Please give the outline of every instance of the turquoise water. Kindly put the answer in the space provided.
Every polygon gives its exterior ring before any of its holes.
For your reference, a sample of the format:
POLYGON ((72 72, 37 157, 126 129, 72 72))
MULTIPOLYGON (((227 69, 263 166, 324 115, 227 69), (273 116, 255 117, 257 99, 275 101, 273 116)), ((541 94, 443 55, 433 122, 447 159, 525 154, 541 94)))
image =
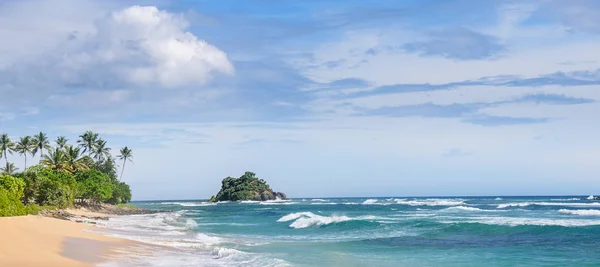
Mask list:
POLYGON ((103 223, 104 231, 110 234, 161 246, 150 255, 132 256, 107 264, 111 266, 483 266, 600 266, 600 202, 588 200, 584 197, 467 197, 445 198, 369 198, 293 199, 288 201, 207 203, 200 201, 170 201, 136 202, 132 204, 145 208, 172 211, 153 215, 120 216, 103 223))

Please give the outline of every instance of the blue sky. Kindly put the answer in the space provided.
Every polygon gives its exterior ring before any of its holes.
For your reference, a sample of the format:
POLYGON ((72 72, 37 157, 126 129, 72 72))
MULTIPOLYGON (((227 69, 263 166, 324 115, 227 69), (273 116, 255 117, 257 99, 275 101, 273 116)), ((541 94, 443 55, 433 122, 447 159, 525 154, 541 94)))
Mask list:
MULTIPOLYGON (((249 170, 292 197, 359 196, 591 194, 600 186, 600 89, 600 3, 596 1, 466 1, 282 1, 262 0, 228 1, 5 1, 0 4, 0 130, 15 138, 42 130, 52 137, 63 134, 74 140, 84 130, 98 131, 116 151, 126 144, 134 149, 134 164, 128 165, 123 179, 132 185, 135 199, 204 199, 217 192, 222 178, 249 170)), ((22 168, 21 158, 11 157, 22 168)))

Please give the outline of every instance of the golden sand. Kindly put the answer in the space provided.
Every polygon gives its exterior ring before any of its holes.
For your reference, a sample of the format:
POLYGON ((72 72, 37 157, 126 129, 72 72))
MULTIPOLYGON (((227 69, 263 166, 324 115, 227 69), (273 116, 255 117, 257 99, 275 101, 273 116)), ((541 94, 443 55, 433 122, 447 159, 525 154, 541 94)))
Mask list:
POLYGON ((0 218, 0 266, 9 267, 47 266, 51 267, 92 266, 96 263, 104 261, 114 254, 113 249, 132 244, 128 240, 108 237, 98 233, 89 232, 85 230, 95 228, 91 225, 39 216, 31 216, 7 217, 0 218))

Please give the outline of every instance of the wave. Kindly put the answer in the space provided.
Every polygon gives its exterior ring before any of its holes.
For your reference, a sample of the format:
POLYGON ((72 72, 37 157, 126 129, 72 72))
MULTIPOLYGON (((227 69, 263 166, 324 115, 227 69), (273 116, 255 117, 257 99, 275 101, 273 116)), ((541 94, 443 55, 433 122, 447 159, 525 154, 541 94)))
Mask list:
POLYGON ((416 200, 394 199, 394 203, 402 205, 419 206, 454 206, 465 205, 464 201, 460 200, 438 199, 432 199, 416 200))
POLYGON ((369 199, 365 200, 362 204, 365 205, 369 205, 376 204, 378 200, 376 199, 369 199))
POLYGON ((337 203, 331 202, 318 202, 314 203, 311 203, 311 205, 337 205, 337 203))
POLYGON ((187 219, 185 224, 185 228, 188 229, 194 229, 198 227, 198 226, 197 222, 191 219, 187 219))
POLYGON ((584 203, 577 203, 557 202, 523 202, 519 203, 513 203, 499 204, 496 208, 501 209, 511 207, 524 207, 533 205, 544 206, 557 206, 578 207, 600 207, 600 202, 584 203))
POLYGON ((238 202, 242 204, 247 204, 260 203, 260 201, 250 200, 246 200, 238 202))
POLYGON ((574 210, 563 209, 559 210, 559 213, 575 215, 586 216, 600 216, 600 210, 574 210))
POLYGON ((261 205, 289 205, 298 204, 298 202, 288 202, 274 201, 272 202, 266 201, 258 203, 261 205))
POLYGON ((316 202, 326 202, 329 200, 321 199, 311 199, 311 201, 316 202))
POLYGON ((574 227, 578 227, 593 226, 600 225, 600 220, 566 219, 535 218, 506 217, 476 217, 474 218, 470 218, 464 221, 457 222, 455 221, 441 221, 441 223, 451 224, 462 223, 478 223, 490 225, 513 226, 511 227, 518 226, 530 225, 533 226, 553 226, 574 227))
POLYGON ((197 206, 212 206, 217 205, 217 203, 205 202, 199 202, 201 203, 193 202, 162 202, 158 204, 165 205, 176 205, 188 207, 197 206))
POLYGON ((294 221, 288 226, 291 228, 299 229, 311 227, 316 227, 338 223, 352 221, 368 221, 373 222, 379 220, 386 220, 383 218, 372 216, 362 216, 354 218, 349 217, 345 216, 336 215, 326 216, 317 215, 311 212, 298 212, 286 215, 280 218, 277 222, 285 222, 294 221))
POLYGON ((463 211, 472 211, 489 212, 493 212, 497 210, 486 210, 473 207, 463 206, 457 206, 455 207, 451 207, 443 209, 443 210, 448 211, 452 211, 456 210, 463 211))
POLYGON ((498 201, 501 200, 503 199, 499 197, 498 197, 494 199, 498 201))

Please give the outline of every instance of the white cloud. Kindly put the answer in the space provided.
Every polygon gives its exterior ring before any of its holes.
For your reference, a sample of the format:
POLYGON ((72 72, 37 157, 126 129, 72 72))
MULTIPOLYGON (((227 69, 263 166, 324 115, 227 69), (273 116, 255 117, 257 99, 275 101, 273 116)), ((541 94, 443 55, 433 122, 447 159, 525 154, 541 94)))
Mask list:
POLYGON ((80 87, 111 88, 126 85, 172 87, 204 84, 216 73, 233 74, 234 69, 225 52, 199 38, 186 30, 188 24, 182 16, 163 11, 151 6, 134 6, 114 12, 99 18, 88 31, 77 32, 78 27, 73 24, 71 36, 56 47, 37 57, 17 63, 4 70, 9 84, 16 84, 20 86, 35 86, 53 81, 55 86, 67 85, 80 87), (37 78, 31 82, 31 76, 37 78))

